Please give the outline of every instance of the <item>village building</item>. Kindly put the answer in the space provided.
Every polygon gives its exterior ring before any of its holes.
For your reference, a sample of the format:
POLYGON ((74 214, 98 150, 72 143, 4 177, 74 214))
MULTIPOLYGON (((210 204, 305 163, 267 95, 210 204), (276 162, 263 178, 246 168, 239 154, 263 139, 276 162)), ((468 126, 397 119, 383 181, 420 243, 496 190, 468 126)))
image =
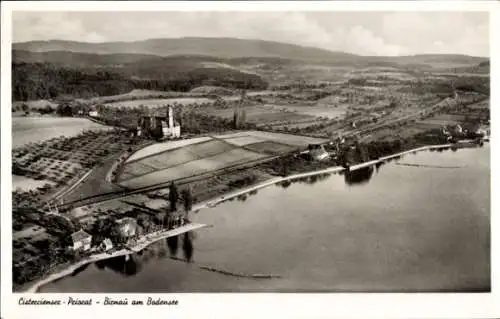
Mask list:
POLYGON ((490 134, 490 130, 489 126, 484 125, 480 125, 476 130, 475 133, 484 137, 488 137, 490 134))
POLYGON ((322 161, 328 158, 329 158, 329 154, 322 145, 309 145, 309 153, 312 159, 316 161, 322 161))
POLYGON ((149 111, 140 118, 137 129, 137 136, 141 136, 143 133, 147 133, 151 134, 154 130, 161 130, 162 134, 164 138, 176 138, 180 137, 181 133, 181 127, 178 123, 174 121, 174 112, 172 106, 168 106, 167 111, 156 111, 152 113, 149 111))
POLYGON ((99 247, 100 250, 107 251, 111 250, 113 248, 113 244, 111 240, 108 238, 107 238, 103 240, 99 247))
POLYGON ((99 116, 99 113, 97 111, 93 110, 94 111, 89 111, 88 114, 90 117, 94 117, 94 118, 99 116))
POLYGON ((134 218, 126 217, 115 221, 115 227, 116 239, 121 242, 126 242, 131 239, 135 237, 137 233, 137 222, 134 218))
POLYGON ((91 247, 92 237, 91 235, 80 229, 80 230, 76 232, 71 235, 73 245, 72 248, 74 250, 84 250, 82 251, 90 250, 91 247))
POLYGON ((167 229, 174 229, 178 227, 182 226, 187 223, 187 220, 185 214, 178 211, 174 212, 170 212, 167 216, 166 225, 167 229))

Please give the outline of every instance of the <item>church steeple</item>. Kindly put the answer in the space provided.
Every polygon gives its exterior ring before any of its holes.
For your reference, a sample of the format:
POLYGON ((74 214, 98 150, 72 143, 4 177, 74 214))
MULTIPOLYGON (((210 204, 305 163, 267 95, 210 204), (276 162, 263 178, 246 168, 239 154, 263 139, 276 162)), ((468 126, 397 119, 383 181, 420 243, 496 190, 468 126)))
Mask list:
POLYGON ((173 128, 174 126, 173 113, 173 109, 171 105, 169 105, 168 108, 168 126, 169 128, 173 128))

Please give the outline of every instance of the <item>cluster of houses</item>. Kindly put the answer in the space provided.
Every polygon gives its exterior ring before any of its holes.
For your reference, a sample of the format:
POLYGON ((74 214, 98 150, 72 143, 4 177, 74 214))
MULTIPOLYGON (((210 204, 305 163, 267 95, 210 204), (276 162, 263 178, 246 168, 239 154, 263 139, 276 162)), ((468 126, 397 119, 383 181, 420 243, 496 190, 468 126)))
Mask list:
MULTIPOLYGON (((115 221, 115 224, 112 239, 108 238, 103 239, 96 248, 97 251, 108 252, 114 248, 117 244, 127 244, 134 241, 139 236, 137 220, 130 217, 125 217, 115 221)), ((88 251, 92 249, 92 235, 81 229, 71 234, 72 246, 69 248, 75 251, 88 251)), ((179 227, 185 224, 187 220, 179 215, 175 215, 165 228, 171 229, 179 227)))
POLYGON ((454 136, 458 136, 472 132, 484 138, 489 138, 490 132, 490 128, 488 125, 484 125, 484 124, 465 127, 459 124, 455 124, 457 125, 447 126, 443 126, 441 129, 441 133, 446 136, 450 139, 454 136))

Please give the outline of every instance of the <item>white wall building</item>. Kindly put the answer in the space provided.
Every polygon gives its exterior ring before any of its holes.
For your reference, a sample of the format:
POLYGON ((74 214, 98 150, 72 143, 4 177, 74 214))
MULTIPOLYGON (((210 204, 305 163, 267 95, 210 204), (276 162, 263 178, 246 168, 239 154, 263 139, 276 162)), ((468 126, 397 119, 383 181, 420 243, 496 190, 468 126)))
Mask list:
POLYGON ((89 113, 88 113, 90 117, 98 117, 99 115, 100 114, 96 111, 89 111, 89 113))
POLYGON ((91 248, 92 236, 84 231, 83 230, 79 230, 71 235, 73 244, 72 248, 75 250, 88 250, 91 248))

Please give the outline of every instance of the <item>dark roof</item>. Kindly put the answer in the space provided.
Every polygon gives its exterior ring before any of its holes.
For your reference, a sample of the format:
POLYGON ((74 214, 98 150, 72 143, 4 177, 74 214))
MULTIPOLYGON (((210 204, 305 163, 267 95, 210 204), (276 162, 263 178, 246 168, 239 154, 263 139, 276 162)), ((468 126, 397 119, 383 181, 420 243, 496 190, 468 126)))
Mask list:
POLYGON ((73 241, 75 242, 83 240, 89 237, 91 237, 91 235, 82 230, 79 230, 71 235, 73 241))

